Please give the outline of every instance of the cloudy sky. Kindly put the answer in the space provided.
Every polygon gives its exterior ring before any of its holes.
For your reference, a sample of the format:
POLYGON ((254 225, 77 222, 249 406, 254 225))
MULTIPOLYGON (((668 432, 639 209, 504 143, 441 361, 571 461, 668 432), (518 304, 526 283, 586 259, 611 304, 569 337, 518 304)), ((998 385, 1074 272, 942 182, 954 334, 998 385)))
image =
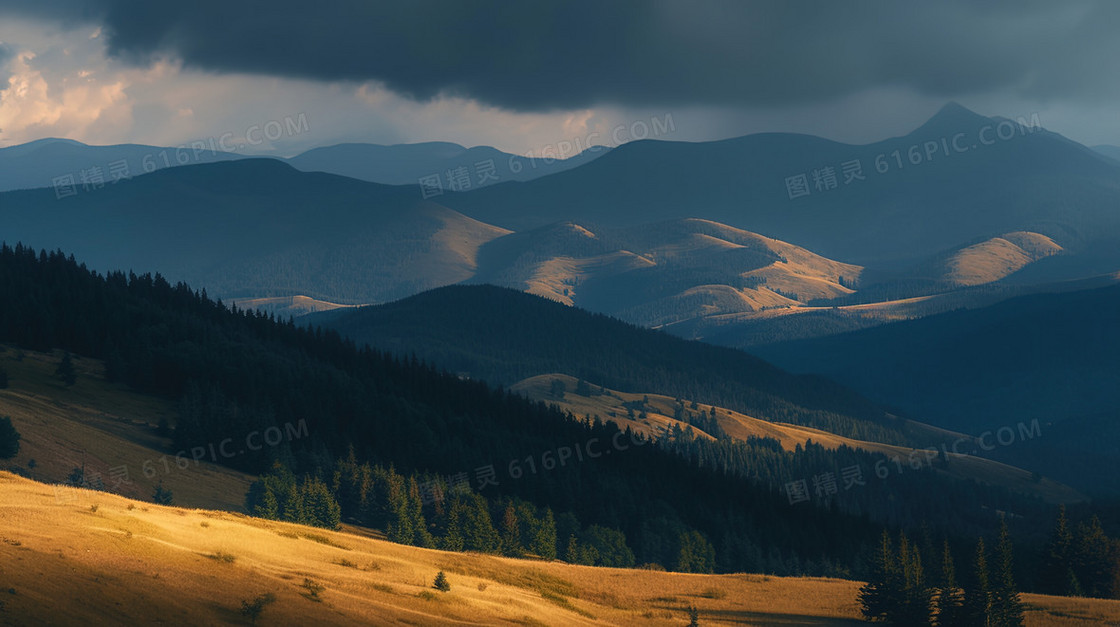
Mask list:
POLYGON ((391 143, 443 140, 525 153, 560 144, 607 143, 630 136, 612 130, 671 116, 673 129, 663 139, 707 140, 767 131, 793 131, 859 143, 907 133, 952 99, 983 114, 1037 119, 1046 127, 1089 145, 1120 142, 1120 3, 1090 0, 991 2, 833 2, 571 0, 564 2, 508 2, 332 0, 193 0, 187 3, 144 0, 0 0, 0 148, 45 137, 66 137, 93 144, 134 143, 177 145, 230 134, 240 138, 270 121, 306 118, 306 128, 261 145, 256 151, 287 154, 344 141, 391 143))

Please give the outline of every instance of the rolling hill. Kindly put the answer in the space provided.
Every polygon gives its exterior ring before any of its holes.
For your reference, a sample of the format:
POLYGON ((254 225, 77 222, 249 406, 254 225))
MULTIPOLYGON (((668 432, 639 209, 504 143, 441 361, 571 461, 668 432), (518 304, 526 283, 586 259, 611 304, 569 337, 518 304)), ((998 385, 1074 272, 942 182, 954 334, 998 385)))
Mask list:
POLYGON ((663 437, 678 429, 693 429, 701 438, 716 438, 683 417, 691 412, 701 416, 709 414, 715 418, 723 435, 739 441, 762 438, 776 440, 784 451, 794 451, 814 443, 830 450, 846 447, 885 455, 888 459, 913 460, 915 468, 931 467, 955 478, 986 483, 1055 503, 1072 503, 1086 500, 1084 496, 1066 486, 1049 479, 1033 477, 1030 472, 975 455, 982 449, 975 438, 911 422, 907 424, 912 433, 926 431, 930 441, 953 439, 960 454, 946 448, 944 466, 936 465, 939 451, 859 440, 808 427, 763 420, 725 408, 699 404, 693 409, 684 407, 691 402, 657 394, 628 393, 602 388, 590 388, 591 394, 580 394, 578 380, 565 374, 548 374, 529 378, 514 385, 510 389, 534 399, 556 405, 578 416, 598 416, 651 438, 663 437), (553 390, 555 380, 563 382, 566 391, 561 398, 553 390))
MULTIPOLYGON (((247 154, 245 140, 239 144, 228 136, 176 147, 131 144, 96 146, 68 139, 49 138, 0 149, 0 192, 53 187, 68 176, 77 193, 164 168, 254 158, 276 159, 304 172, 323 172, 380 184, 417 186, 421 178, 434 175, 441 178, 440 191, 473 189, 507 181, 526 181, 580 166, 606 154, 610 149, 602 145, 567 158, 532 158, 506 153, 487 146, 469 148, 446 142, 389 145, 350 143, 315 148, 288 158, 247 154), (460 168, 465 168, 466 183, 450 184, 449 174, 460 168)), ((301 128, 296 120, 286 121, 288 133, 301 128)))
POLYGON ((1120 238, 1120 217, 1112 209, 1120 199, 1120 165, 1083 146, 1034 125, 981 116, 952 103, 911 134, 866 145, 848 145, 805 135, 761 134, 720 141, 699 143, 641 141, 625 144, 585 166, 519 185, 499 185, 444 199, 448 206, 487 223, 521 231, 560 221, 572 221, 596 232, 598 228, 698 217, 716 221, 800 246, 826 257, 879 270, 903 268, 963 244, 1016 231, 1030 231, 1049 237, 1068 250, 1090 241, 1120 238), (785 181, 804 175, 807 186, 790 192, 785 181))
MULTIPOLYGON (((173 148, 134 144, 94 146, 68 139, 49 138, 0 149, 0 192, 24 189, 51 188, 53 195, 55 185, 69 183, 76 194, 114 183, 119 179, 131 178, 159 169, 191 164, 210 163, 245 158, 239 153, 220 150, 214 145, 203 145, 199 147, 173 148)), ((60 190, 59 196, 68 193, 60 190)))
MULTIPOLYGON (((241 605, 271 593, 259 616, 263 624, 348 624, 392 621, 423 624, 676 625, 688 621, 688 607, 696 607, 702 624, 742 624, 746 622, 832 626, 861 625, 856 595, 860 582, 837 579, 785 578, 762 575, 692 575, 641 570, 606 569, 547 562, 444 552, 399 545, 366 537, 216 511, 164 507, 101 492, 79 490, 69 502, 59 503, 50 487, 0 471, 0 581, 4 590, 0 613, 11 624, 83 624, 91 615, 121 623, 172 621, 249 624, 241 605), (452 588, 445 593, 432 590, 432 581, 440 570, 446 573, 452 588)), ((1065 598, 1026 594, 1026 625, 1079 625, 1120 620, 1120 601, 1065 598)))
POLYGON ((222 298, 302 296, 343 303, 383 302, 468 278, 474 274, 476 249, 483 243, 506 233, 435 204, 420 201, 414 188, 384 186, 327 174, 303 173, 273 159, 246 160, 167 169, 75 197, 57 200, 52 190, 30 190, 0 194, 0 231, 4 240, 73 251, 92 267, 103 271, 121 268, 156 268, 170 280, 191 282, 222 298))
MULTIPOLYGON (((10 377, 10 388, 0 390, 0 415, 9 416, 21 437, 19 454, 13 459, 0 462, 0 466, 15 470, 39 481, 52 484, 66 483, 74 468, 85 468, 85 478, 91 483, 98 481, 116 493, 129 498, 150 500, 156 486, 161 484, 172 492, 176 503, 186 507, 242 511, 245 493, 255 477, 215 463, 206 455, 183 469, 175 456, 179 450, 172 447, 168 433, 160 434, 160 425, 175 425, 179 408, 167 399, 138 393, 106 379, 105 365, 101 360, 75 359, 78 378, 74 386, 65 386, 53 375, 62 355, 0 346, 0 366, 10 377)), ((60 498, 71 493, 60 489, 60 498)))
POLYGON ((573 223, 561 223, 496 239, 481 247, 477 272, 468 283, 489 283, 517 289, 645 326, 653 327, 708 316, 781 307, 849 295, 863 268, 830 260, 795 246, 707 220, 689 219, 635 227, 607 229, 595 232, 573 223))
POLYGON ((384 305, 315 314, 305 319, 309 324, 325 326, 357 341, 397 354, 412 354, 462 376, 507 386, 536 375, 559 372, 587 380, 591 383, 627 392, 651 392, 684 397, 723 406, 773 420, 802 424, 867 439, 901 442, 907 438, 902 423, 862 397, 820 378, 793 376, 744 352, 681 339, 511 289, 483 285, 445 287, 384 305))
POLYGON ((1120 488, 1112 473, 1096 474, 1109 466, 1120 424, 1114 412, 1120 401, 1120 339, 1115 322, 1120 318, 1120 285, 1089 290, 1023 296, 975 310, 960 311, 828 337, 754 347, 752 351, 794 372, 811 372, 825 375, 932 424, 973 434, 1036 418, 1043 422, 1044 439, 1029 446, 1010 447, 1004 453, 1029 468, 1037 469, 1077 487, 1093 484, 1112 493, 1120 488))
POLYGON ((611 149, 600 146, 567 158, 531 158, 508 153, 486 146, 468 148, 448 142, 425 142, 413 144, 387 145, 355 143, 342 144, 312 149, 286 160, 290 165, 304 172, 325 172, 380 184, 417 186, 421 179, 434 176, 439 178, 439 191, 464 191, 510 181, 526 181, 571 169, 592 161, 607 153, 611 149), (452 185, 451 174, 457 175, 458 182, 452 185))

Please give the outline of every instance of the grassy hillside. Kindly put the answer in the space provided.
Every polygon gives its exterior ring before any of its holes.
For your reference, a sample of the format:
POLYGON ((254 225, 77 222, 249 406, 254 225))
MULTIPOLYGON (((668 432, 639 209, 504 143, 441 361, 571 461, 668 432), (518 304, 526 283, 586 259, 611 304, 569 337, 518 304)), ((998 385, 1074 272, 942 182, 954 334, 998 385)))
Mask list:
POLYGON ((654 327, 702 317, 804 304, 812 300, 831 299, 851 294, 863 268, 827 259, 797 246, 707 220, 685 219, 628 228, 601 229, 595 232, 573 223, 561 223, 492 240, 480 248, 478 272, 470 283, 490 283, 519 289, 570 305, 610 315, 641 326, 654 327))
POLYGON ((159 397, 136 393, 125 386, 106 381, 103 361, 76 357, 77 382, 68 388, 53 375, 62 354, 20 350, 0 345, 0 367, 9 373, 11 387, 0 390, 0 415, 10 416, 14 427, 21 435, 20 452, 14 459, 0 461, 0 468, 20 468, 35 480, 53 483, 64 482, 73 469, 85 465, 88 478, 99 477, 109 490, 131 498, 151 500, 155 486, 162 480, 164 487, 172 491, 176 503, 186 506, 241 511, 245 493, 254 477, 202 459, 183 470, 177 462, 168 437, 159 436, 158 427, 162 419, 174 425, 176 405, 159 397), (128 468, 127 478, 120 478, 112 469, 128 468))
POLYGON ((793 376, 743 352, 685 340, 509 289, 483 285, 441 288, 386 305, 316 314, 306 319, 313 324, 326 326, 358 342, 399 354, 412 354, 463 376, 507 386, 532 376, 560 371, 614 389, 632 392, 655 392, 721 405, 764 419, 806 425, 867 440, 903 443, 909 438, 900 422, 889 418, 883 408, 842 387, 821 378, 793 376))
MULTIPOLYGON (((240 613, 241 603, 265 594, 274 594, 275 602, 264 607, 258 624, 443 624, 598 625, 621 624, 680 625, 688 622, 687 607, 697 607, 701 624, 787 624, 833 626, 860 625, 856 595, 860 582, 833 579, 781 578, 758 575, 691 575, 638 570, 606 569, 470 554, 457 554, 397 545, 379 540, 221 512, 156 506, 101 492, 77 489, 70 500, 60 503, 51 487, 0 471, 0 613, 3 623, 15 625, 164 622, 202 624, 250 624, 240 613), (442 569, 452 585, 449 592, 434 591, 432 581, 442 569)), ((1120 622, 1120 602, 1025 595, 1028 625, 1084 625, 1120 622)))
MULTIPOLYGON (((675 427, 686 428, 690 424, 674 418, 677 401, 671 397, 654 394, 628 393, 596 388, 594 395, 584 396, 572 391, 577 389, 578 381, 568 375, 555 374, 536 376, 515 384, 511 389, 537 400, 554 404, 578 416, 596 416, 655 439, 675 427), (567 391, 562 399, 551 392, 552 382, 557 380, 564 382, 567 391), (631 413, 625 405, 643 404, 645 419, 631 413)), ((890 459, 915 460, 919 467, 935 467, 936 449, 920 449, 854 439, 807 427, 758 419, 736 411, 704 404, 697 404, 697 411, 702 415, 713 411, 723 432, 732 438, 745 441, 749 438, 770 438, 778 441, 784 450, 791 451, 813 442, 831 450, 844 446, 885 455, 890 459)), ((1052 503, 1068 503, 1086 500, 1083 495, 1065 485, 1044 477, 1036 479, 1031 472, 989 459, 949 451, 948 463, 939 471, 956 478, 979 481, 1043 499, 1052 503)), ((912 431, 929 430, 933 439, 960 438, 963 442, 959 450, 977 450, 976 438, 911 422, 912 431)), ((700 437, 713 438, 709 434, 697 429, 700 437)))

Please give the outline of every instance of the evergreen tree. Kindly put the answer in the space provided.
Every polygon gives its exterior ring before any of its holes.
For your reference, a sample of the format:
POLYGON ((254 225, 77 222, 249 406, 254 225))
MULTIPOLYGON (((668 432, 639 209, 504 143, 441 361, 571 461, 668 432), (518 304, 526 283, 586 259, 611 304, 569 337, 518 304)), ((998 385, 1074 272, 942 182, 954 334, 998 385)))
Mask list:
POLYGON ((1012 545, 1006 520, 1002 520, 997 548, 998 562, 994 580, 992 586, 992 625, 997 625, 1001 627, 1020 627, 1023 623, 1023 606, 1014 582, 1012 545))
POLYGON ((155 488, 153 492, 153 500, 156 504, 169 506, 173 504, 173 494, 171 490, 165 489, 161 480, 155 488))
POLYGON ((463 551, 465 547, 465 542, 463 533, 464 515, 464 506, 462 500, 457 496, 453 496, 446 512, 446 522, 443 536, 440 538, 439 545, 443 550, 454 551, 463 551))
POLYGON ((465 517, 463 526, 464 548, 469 551, 490 552, 499 552, 501 545, 501 539, 496 529, 494 528, 487 504, 484 498, 476 493, 463 495, 465 506, 463 512, 465 517))
POLYGON ((0 459, 6 459, 14 457, 19 452, 21 436, 11 423, 10 417, 6 416, 0 416, 0 459))
POLYGON ((1044 555, 1039 584, 1041 591, 1047 594, 1060 595, 1079 595, 1081 591, 1073 566, 1074 549, 1073 534, 1070 528, 1066 513, 1066 509, 1063 504, 1059 509, 1058 517, 1044 555))
POLYGON ((565 561, 572 564, 576 564, 580 563, 581 552, 580 551, 579 542, 575 534, 571 534, 568 538, 567 543, 567 547, 565 553, 565 561))
POLYGON ((546 507, 543 516, 539 518, 533 532, 529 547, 530 551, 543 559, 552 560, 557 557, 557 535, 556 524, 552 510, 546 507))
POLYGON ((520 540, 520 528, 518 518, 513 503, 508 503, 503 511, 501 525, 501 537, 502 553, 507 556, 516 557, 521 556, 523 552, 520 540))
POLYGON ((279 518, 280 509, 277 497, 271 486, 265 486, 262 490, 259 500, 250 508, 250 512, 257 517, 269 519, 275 519, 279 518))
POLYGON ((304 480, 301 490, 302 501, 309 524, 330 529, 338 529, 341 521, 341 508, 326 485, 318 477, 309 477, 304 480))
POLYGON ((964 621, 960 624, 981 627, 991 626, 992 595, 986 550, 983 538, 979 538, 970 579, 964 590, 964 621))
POLYGON ((309 524, 309 520, 303 502, 302 493, 294 479, 291 479, 287 484, 281 504, 280 518, 285 521, 300 524, 309 524))
POLYGON ((1084 594, 1091 597, 1106 598, 1112 595, 1114 565, 1112 561, 1113 543, 1106 535, 1098 518, 1094 515, 1089 521, 1079 524, 1075 538, 1073 566, 1076 577, 1084 594))
POLYGON ((411 476, 408 482, 408 515, 410 519, 414 535, 411 544, 426 548, 435 548, 435 541, 430 531, 422 509, 423 505, 418 483, 415 476, 411 476))
POLYGON ((937 588, 937 625, 945 627, 951 627, 962 623, 965 618, 963 612, 963 592, 958 586, 956 578, 954 561, 948 540, 946 539, 943 544, 940 579, 937 588))
POLYGON ((451 588, 450 584, 444 572, 443 571, 439 571, 434 581, 433 586, 436 589, 442 592, 448 592, 451 588))
POLYGON ((918 627, 931 624, 931 593, 925 583, 923 567, 919 550, 917 546, 909 541, 905 534, 900 534, 899 547, 899 562, 902 572, 902 602, 897 614, 891 622, 902 625, 918 627))
POLYGON ((881 535, 879 546, 873 557, 867 584, 860 588, 858 598, 863 616, 870 621, 892 621, 901 603, 901 573, 897 563, 897 556, 888 532, 884 530, 881 535))
POLYGON ((76 380, 76 373, 70 352, 66 351, 55 371, 55 376, 67 386, 71 386, 75 384, 76 380))

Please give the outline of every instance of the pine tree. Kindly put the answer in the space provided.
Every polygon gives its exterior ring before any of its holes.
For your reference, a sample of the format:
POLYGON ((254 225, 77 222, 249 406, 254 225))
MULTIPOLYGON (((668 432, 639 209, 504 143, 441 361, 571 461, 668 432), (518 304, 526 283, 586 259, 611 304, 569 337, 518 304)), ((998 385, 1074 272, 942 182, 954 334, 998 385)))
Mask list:
POLYGON ((900 534, 899 547, 899 564, 902 570, 902 602, 897 615, 892 622, 899 624, 918 627, 930 624, 930 612, 931 596, 929 588, 925 585, 924 572, 920 554, 917 545, 910 543, 904 534, 900 534))
POLYGON ((1074 541, 1073 566, 1076 577, 1085 595, 1102 598, 1110 596, 1113 581, 1112 542, 1105 533, 1098 518, 1094 516, 1087 522, 1083 522, 1078 526, 1074 541))
POLYGON ((446 526, 443 537, 439 540, 439 545, 443 550, 452 551, 463 551, 465 546, 465 541, 463 535, 463 529, 464 507, 460 497, 455 496, 447 509, 446 516, 446 526))
POLYGON ((992 587, 992 624, 1002 627, 1020 627, 1023 623, 1023 606, 1014 582, 1013 567, 1013 551, 1006 520, 1002 520, 997 551, 999 560, 994 581, 992 587))
POLYGON ((71 355, 68 351, 63 353, 63 356, 55 371, 55 376, 67 386, 71 386, 75 384, 76 380, 76 374, 71 355))
POLYGON ((520 541, 520 535, 519 522, 513 504, 509 503, 505 508, 502 516, 501 529, 502 554, 514 557, 521 556, 523 552, 520 541))
POLYGON ((169 506, 173 504, 173 494, 171 490, 165 489, 161 480, 155 488, 153 492, 153 500, 156 504, 169 506))
POLYGON ((318 477, 307 477, 301 487, 301 497, 309 524, 330 529, 338 529, 341 521, 341 508, 325 484, 318 477))
POLYGON ((570 534, 567 543, 567 548, 565 554, 565 561, 572 564, 579 564, 581 555, 578 538, 574 534, 570 534))
POLYGON ((411 544, 426 548, 435 548, 435 541, 428 527, 426 519, 423 513, 423 502, 421 497, 418 483, 415 476, 411 476, 408 483, 408 515, 411 520, 414 535, 411 544))
POLYGON ((960 624, 986 627, 991 625, 992 595, 986 550, 982 537, 978 541, 971 577, 964 591, 964 621, 960 624))
POLYGON ((963 607, 963 592, 957 585, 954 562, 947 538, 943 545, 940 580, 937 589, 937 624, 942 626, 949 627, 960 624, 964 620, 963 607))
POLYGON ((879 546, 874 556, 867 584, 860 588, 858 597, 863 615, 869 621, 887 621, 892 620, 901 604, 901 573, 897 563, 897 557, 888 532, 884 529, 879 546))
POLYGON ((443 571, 439 571, 434 581, 433 586, 436 589, 443 592, 448 592, 451 588, 450 584, 444 572, 443 571))
POLYGON ((251 513, 257 517, 269 519, 277 519, 279 516, 279 503, 275 493, 271 486, 264 487, 259 500, 251 509, 251 513))
POLYGON ((282 500, 280 516, 281 520, 301 524, 308 524, 308 517, 304 505, 302 495, 298 485, 293 480, 288 483, 282 500))
POLYGON ((19 452, 21 436, 11 423, 11 419, 7 416, 0 416, 0 459, 6 459, 14 457, 19 452))
POLYGON ((1080 591, 1080 586, 1076 581, 1076 576, 1073 571, 1073 534, 1069 526, 1065 505, 1059 507, 1058 517, 1044 556, 1040 581, 1041 591, 1048 594, 1061 595, 1070 595, 1080 591))
POLYGON ((555 559, 557 554, 557 535, 555 519, 552 510, 546 507, 544 515, 540 517, 533 531, 530 546, 530 551, 540 557, 547 560, 555 559))

